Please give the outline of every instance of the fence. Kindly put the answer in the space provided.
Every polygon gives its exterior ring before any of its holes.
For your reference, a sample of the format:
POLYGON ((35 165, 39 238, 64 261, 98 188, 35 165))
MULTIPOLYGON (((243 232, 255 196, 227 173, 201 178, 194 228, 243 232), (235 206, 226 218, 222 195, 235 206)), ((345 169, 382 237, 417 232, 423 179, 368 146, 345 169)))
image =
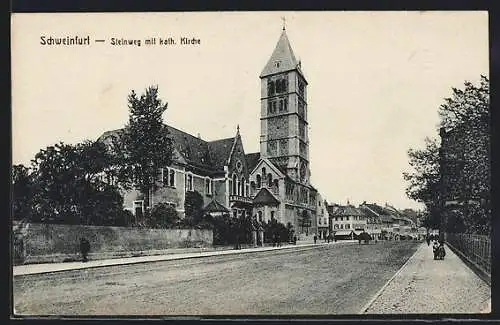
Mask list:
POLYGON ((491 237, 484 235, 480 235, 457 233, 445 233, 445 241, 454 248, 459 251, 468 259, 475 264, 489 275, 491 275, 491 237))

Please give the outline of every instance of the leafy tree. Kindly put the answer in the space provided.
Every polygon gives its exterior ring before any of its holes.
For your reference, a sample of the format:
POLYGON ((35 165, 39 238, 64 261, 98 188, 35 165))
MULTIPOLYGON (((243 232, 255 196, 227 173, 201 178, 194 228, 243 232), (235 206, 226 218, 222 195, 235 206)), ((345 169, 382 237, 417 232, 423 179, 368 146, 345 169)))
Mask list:
POLYGON ((216 216, 213 221, 213 243, 216 245, 222 245, 233 244, 233 236, 231 226, 231 221, 230 223, 231 217, 227 214, 220 216, 216 216))
POLYGON ((150 191, 155 191, 157 187, 156 179, 158 170, 170 165, 172 161, 172 156, 173 144, 167 128, 163 123, 162 115, 167 108, 167 103, 164 104, 158 96, 158 86, 149 86, 139 98, 133 90, 128 97, 129 120, 119 141, 114 141, 116 161, 119 166, 118 176, 123 187, 126 188, 134 188, 141 192, 145 199, 145 206, 149 206, 150 191))
POLYGON ((439 226, 439 199, 437 194, 439 189, 440 176, 439 153, 439 145, 435 139, 425 138, 425 149, 408 149, 409 163, 413 170, 412 172, 403 172, 403 178, 410 183, 406 190, 407 196, 412 199, 425 204, 426 208, 426 217, 424 220, 424 226, 428 228, 435 228, 439 226))
POLYGON ((441 145, 432 140, 426 140, 426 148, 422 150, 409 149, 410 166, 415 170, 411 173, 404 173, 404 179, 410 182, 406 192, 409 198, 425 203, 426 207, 426 217, 423 224, 428 227, 435 227, 440 224, 440 218, 446 231, 488 233, 491 224, 490 191, 491 176, 490 155, 490 130, 489 119, 490 113, 489 90, 489 81, 487 77, 481 76, 480 85, 476 86, 466 80, 464 90, 453 88, 452 97, 445 99, 445 103, 439 107, 441 145), (459 202, 454 206, 448 206, 449 202, 459 202))
POLYGON ((465 86, 463 90, 453 88, 453 97, 446 99, 446 103, 440 107, 441 125, 441 160, 442 180, 441 195, 444 202, 459 202, 455 206, 445 206, 443 216, 446 220, 446 230, 457 232, 489 233, 491 226, 491 195, 490 124, 489 118, 490 114, 489 81, 487 77, 481 76, 480 84, 476 86, 469 82, 465 82, 465 86))
POLYGON ((452 97, 445 99, 445 103, 440 106, 439 110, 440 122, 440 126, 446 129, 451 129, 461 124, 474 120, 478 121, 486 127, 489 125, 490 104, 489 89, 489 79, 485 76, 481 75, 480 83, 478 87, 468 81, 464 82, 465 87, 463 90, 455 88, 452 88, 453 93, 452 97))
POLYGON ((151 226, 158 228, 171 228, 175 227, 178 223, 180 219, 176 209, 170 205, 163 203, 158 203, 151 211, 151 217, 150 215, 151 226))
POLYGON ((184 208, 185 210, 185 219, 186 223, 193 226, 198 224, 202 222, 204 216, 203 211, 203 207, 204 201, 202 196, 199 192, 195 191, 186 192, 184 208))
MULTIPOLYGON (((118 191, 117 187, 109 184, 102 178, 103 173, 110 168, 113 162, 112 157, 108 154, 104 145, 97 142, 87 141, 74 145, 59 143, 41 150, 37 153, 32 161, 32 205, 33 209, 31 221, 40 222, 53 222, 71 224, 113 224, 116 217, 122 213, 123 199, 118 191)), ((111 183, 112 171, 109 175, 111 183)))
POLYGON ((31 217, 32 208, 31 210, 33 195, 33 181, 30 169, 24 165, 20 164, 21 165, 14 165, 12 169, 12 215, 15 220, 29 220, 31 217))

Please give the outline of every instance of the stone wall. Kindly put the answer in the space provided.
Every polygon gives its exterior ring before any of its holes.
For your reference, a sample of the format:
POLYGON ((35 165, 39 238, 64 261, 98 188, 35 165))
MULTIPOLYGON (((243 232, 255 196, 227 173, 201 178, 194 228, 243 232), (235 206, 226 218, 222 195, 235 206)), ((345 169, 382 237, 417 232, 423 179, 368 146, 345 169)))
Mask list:
POLYGON ((196 247, 212 247, 213 239, 212 230, 190 229, 142 229, 123 227, 42 224, 25 224, 21 229, 17 230, 15 238, 23 238, 24 263, 57 262, 79 258, 79 240, 83 237, 87 238, 91 245, 90 257, 95 259, 128 256, 154 255, 150 253, 170 249, 196 247))

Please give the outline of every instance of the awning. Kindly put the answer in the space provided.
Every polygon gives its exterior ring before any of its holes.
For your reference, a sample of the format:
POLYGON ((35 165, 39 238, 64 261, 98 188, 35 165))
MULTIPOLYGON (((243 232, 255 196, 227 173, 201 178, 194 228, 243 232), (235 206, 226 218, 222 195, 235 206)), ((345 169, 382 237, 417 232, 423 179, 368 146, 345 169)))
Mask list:
POLYGON ((359 234, 363 233, 363 231, 357 230, 355 230, 354 233, 356 236, 361 235, 359 234))
POLYGON ((351 230, 340 230, 335 232, 335 236, 344 236, 351 235, 353 231, 351 230))

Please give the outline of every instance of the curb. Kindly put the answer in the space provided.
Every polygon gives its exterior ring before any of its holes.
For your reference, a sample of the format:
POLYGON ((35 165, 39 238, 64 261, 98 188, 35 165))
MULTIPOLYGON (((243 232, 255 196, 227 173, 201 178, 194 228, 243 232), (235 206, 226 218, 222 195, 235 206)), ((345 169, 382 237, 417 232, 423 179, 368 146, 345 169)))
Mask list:
POLYGON ((423 242, 420 247, 411 255, 396 273, 385 283, 382 287, 370 300, 367 304, 365 304, 358 314, 365 314, 366 312, 371 306, 379 297, 390 283, 394 280, 396 276, 398 276, 407 265, 422 248, 423 246, 424 248, 423 242))
POLYGON ((13 274, 13 277, 45 274, 78 270, 96 268, 124 265, 159 262, 176 260, 180 260, 227 255, 246 254, 262 252, 296 249, 301 250, 301 248, 310 249, 316 247, 321 247, 329 245, 325 243, 320 243, 316 244, 309 244, 278 247, 269 247, 265 249, 248 249, 247 251, 235 250, 226 250, 215 252, 206 252, 207 254, 200 253, 196 255, 186 256, 181 256, 167 255, 162 258, 147 260, 134 260, 108 264, 100 265, 99 264, 95 265, 82 264, 77 267, 73 268, 35 272, 29 272, 18 274, 13 274))

